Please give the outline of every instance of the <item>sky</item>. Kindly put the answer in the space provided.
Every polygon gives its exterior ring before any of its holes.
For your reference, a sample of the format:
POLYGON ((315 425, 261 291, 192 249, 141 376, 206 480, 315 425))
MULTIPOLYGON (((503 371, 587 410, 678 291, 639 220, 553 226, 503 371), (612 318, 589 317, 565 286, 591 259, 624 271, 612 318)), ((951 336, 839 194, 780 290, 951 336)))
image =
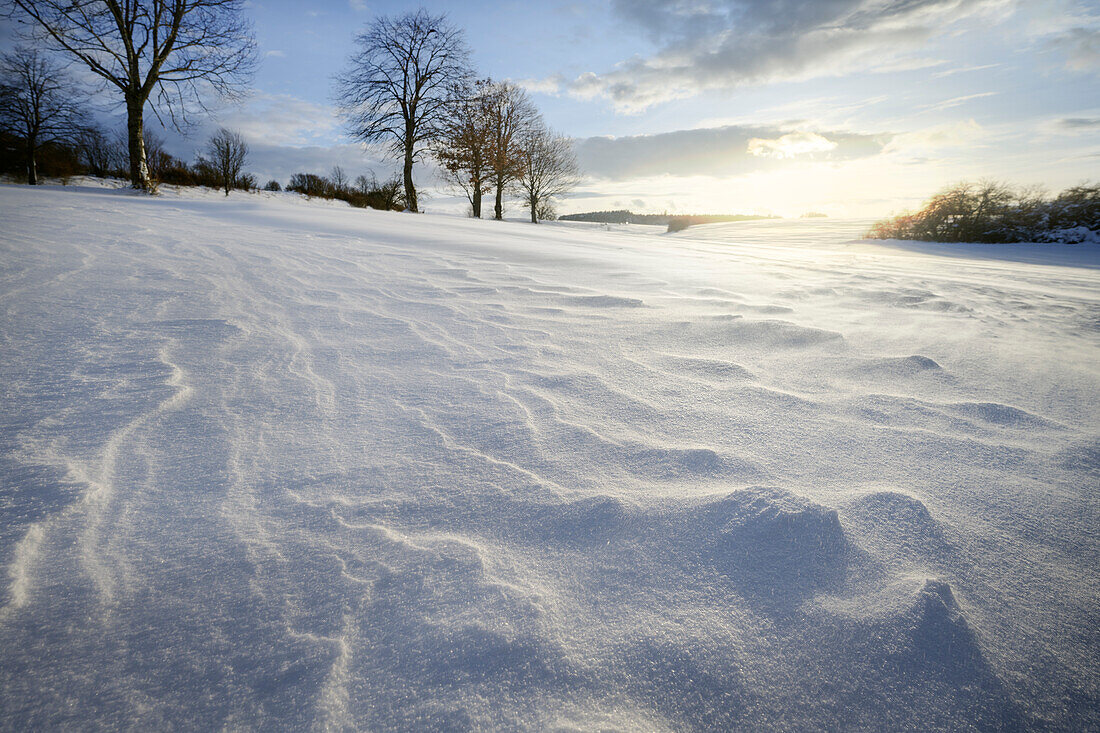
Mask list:
MULTIPOLYGON (((523 84, 550 127, 573 138, 584 177, 576 191, 557 205, 560 213, 625 208, 640 212, 751 213, 796 216, 813 210, 837 217, 878 217, 914 207, 937 190, 960 180, 993 178, 1054 191, 1100 177, 1100 1, 1072 0, 614 0, 607 2, 437 2, 253 0, 247 4, 262 59, 246 99, 236 106, 223 106, 184 137, 170 130, 161 132, 173 153, 190 160, 212 127, 223 125, 240 130, 253 149, 248 166, 259 178, 286 181, 294 171, 326 172, 338 164, 352 177, 370 171, 384 177, 398 170, 398 162, 350 141, 333 101, 333 76, 345 66, 359 33, 377 17, 425 8, 464 30, 477 74, 523 84)), ((426 165, 416 175, 427 194, 426 210, 461 210, 463 200, 443 190, 426 165)))

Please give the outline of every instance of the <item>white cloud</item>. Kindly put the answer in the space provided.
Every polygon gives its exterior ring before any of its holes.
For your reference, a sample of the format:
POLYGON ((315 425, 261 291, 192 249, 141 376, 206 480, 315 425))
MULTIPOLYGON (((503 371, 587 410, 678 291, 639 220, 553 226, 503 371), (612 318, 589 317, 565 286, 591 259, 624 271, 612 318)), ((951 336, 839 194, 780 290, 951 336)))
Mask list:
POLYGON ((560 92, 564 79, 559 75, 554 75, 541 79, 515 79, 509 80, 532 93, 538 93, 552 95, 556 95, 560 92))
POLYGON ((219 124, 239 131, 248 142, 287 146, 305 146, 327 142, 339 134, 340 121, 334 107, 306 101, 291 95, 254 92, 242 106, 219 116, 219 124))
POLYGON ((945 149, 972 146, 983 140, 988 134, 973 118, 968 120, 928 127, 894 136, 886 146, 884 152, 890 154, 912 157, 928 156, 945 149))
POLYGON ((967 73, 1000 67, 1001 64, 994 63, 988 64, 953 68, 938 72, 931 75, 935 78, 943 78, 963 73, 967 73))
POLYGON ((998 92, 983 92, 973 94, 954 97, 937 103, 925 105, 922 105, 918 108, 929 111, 939 111, 959 106, 971 100, 993 96, 998 92))
POLYGON ((837 143, 829 140, 820 134, 809 132, 795 132, 786 134, 774 139, 752 138, 748 141, 747 152, 751 155, 761 157, 771 157, 781 159, 787 159, 809 154, 827 152, 837 148, 837 143))

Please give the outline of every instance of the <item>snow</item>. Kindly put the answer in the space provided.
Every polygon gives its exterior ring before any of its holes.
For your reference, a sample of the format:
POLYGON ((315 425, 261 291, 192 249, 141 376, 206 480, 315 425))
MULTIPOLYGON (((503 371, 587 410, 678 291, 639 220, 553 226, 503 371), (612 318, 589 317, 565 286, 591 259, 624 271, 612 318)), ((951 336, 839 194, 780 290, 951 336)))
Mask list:
POLYGON ((106 188, 1 186, 0 481, 0 728, 567 729, 1086 729, 1100 727, 1100 269, 1094 245, 999 248, 854 241, 867 223, 824 220, 749 222, 693 227, 677 235, 613 228, 527 224, 356 210, 292 196, 169 190, 148 198, 106 188))

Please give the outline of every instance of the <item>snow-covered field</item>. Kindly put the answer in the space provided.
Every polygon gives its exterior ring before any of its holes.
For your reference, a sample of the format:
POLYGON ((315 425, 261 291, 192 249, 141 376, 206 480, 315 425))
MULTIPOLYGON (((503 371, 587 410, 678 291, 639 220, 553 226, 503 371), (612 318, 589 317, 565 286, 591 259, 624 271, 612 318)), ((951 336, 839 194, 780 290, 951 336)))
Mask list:
POLYGON ((1100 717, 1100 266, 1096 248, 979 248, 851 242, 865 222, 753 222, 694 228, 675 236, 579 226, 500 223, 355 210, 290 197, 169 192, 153 199, 105 189, 0 186, 0 302, 2 309, 0 460, 0 729, 372 729, 887 730, 1098 729, 1100 717))

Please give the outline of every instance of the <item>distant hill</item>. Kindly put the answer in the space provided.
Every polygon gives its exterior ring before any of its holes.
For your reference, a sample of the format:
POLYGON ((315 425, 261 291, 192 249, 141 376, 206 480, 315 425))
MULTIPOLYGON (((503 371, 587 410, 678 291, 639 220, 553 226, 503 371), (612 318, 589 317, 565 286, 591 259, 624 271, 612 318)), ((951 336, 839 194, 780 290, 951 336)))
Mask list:
POLYGON ((668 225, 672 220, 685 220, 691 225, 711 223, 780 218, 778 217, 740 214, 734 215, 684 215, 663 213, 659 214, 636 214, 628 210, 613 210, 581 213, 560 216, 558 220, 605 223, 630 224, 668 225))

